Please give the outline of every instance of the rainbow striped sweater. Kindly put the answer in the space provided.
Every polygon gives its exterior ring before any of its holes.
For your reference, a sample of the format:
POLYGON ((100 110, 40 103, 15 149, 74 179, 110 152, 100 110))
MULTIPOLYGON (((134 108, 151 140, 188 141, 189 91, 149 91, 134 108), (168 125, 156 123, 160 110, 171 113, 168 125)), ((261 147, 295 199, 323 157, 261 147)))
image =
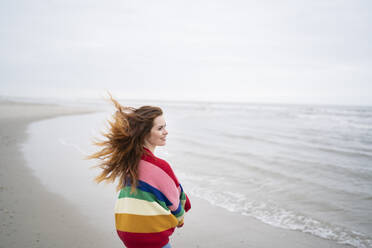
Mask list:
POLYGON ((161 248, 169 242, 169 236, 173 233, 176 226, 183 224, 183 219, 185 212, 191 208, 190 202, 182 188, 169 164, 165 161, 153 155, 147 148, 139 163, 139 179, 136 191, 131 193, 131 186, 127 185, 121 189, 115 207, 115 219, 117 232, 120 238, 128 248, 161 248))

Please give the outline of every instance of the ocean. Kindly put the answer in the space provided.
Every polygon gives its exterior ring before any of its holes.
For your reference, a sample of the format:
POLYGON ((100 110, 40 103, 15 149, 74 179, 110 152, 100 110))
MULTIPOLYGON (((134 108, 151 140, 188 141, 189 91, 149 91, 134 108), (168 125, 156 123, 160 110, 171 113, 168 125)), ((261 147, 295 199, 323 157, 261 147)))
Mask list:
MULTIPOLYGON (((212 103, 160 102, 156 104, 163 108, 169 134, 166 146, 157 148, 156 154, 170 162, 185 190, 191 195, 205 199, 212 204, 245 216, 250 216, 275 227, 299 231, 340 243, 362 248, 372 247, 372 107, 348 106, 290 105, 236 103, 212 103)), ((107 228, 112 228, 113 220, 103 220, 102 213, 112 210, 116 197, 113 185, 101 186, 93 184, 92 179, 99 171, 91 168, 95 163, 84 159, 87 154, 91 153, 96 149, 92 144, 93 139, 102 137, 100 133, 106 126, 106 122, 115 109, 106 103, 95 103, 105 110, 99 113, 59 117, 32 123, 28 128, 29 137, 22 149, 28 164, 39 178, 50 190, 61 194, 73 202, 80 202, 79 208, 88 215, 93 215, 107 223, 107 228), (90 208, 91 201, 81 199, 94 199, 96 205, 94 209, 90 208)), ((127 102, 131 106, 138 106, 149 102, 127 102)))

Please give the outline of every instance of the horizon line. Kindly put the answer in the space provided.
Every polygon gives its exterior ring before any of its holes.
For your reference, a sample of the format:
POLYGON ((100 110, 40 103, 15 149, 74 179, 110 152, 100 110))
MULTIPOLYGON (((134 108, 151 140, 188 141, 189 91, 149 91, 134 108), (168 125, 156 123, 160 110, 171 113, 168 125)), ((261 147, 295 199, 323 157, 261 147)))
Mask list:
MULTIPOLYGON (((249 101, 239 100, 235 101, 231 100, 222 100, 224 99, 217 100, 195 99, 185 99, 181 100, 177 99, 164 99, 148 98, 146 99, 136 98, 114 97, 120 101, 128 100, 129 101, 143 101, 147 102, 152 101, 156 102, 177 103, 192 103, 215 104, 244 104, 267 105, 290 105, 307 106, 311 105, 322 106, 328 106, 351 107, 372 107, 372 104, 357 104, 333 103, 297 102, 291 101, 293 102, 265 101, 249 101)), ((72 97, 51 97, 29 96, 13 96, 0 94, 0 101, 6 101, 23 102, 28 100, 33 102, 39 100, 44 100, 44 102, 50 100, 65 101, 66 103, 77 102, 83 103, 90 100, 96 100, 96 101, 109 99, 105 97, 84 97, 80 98, 72 97)))

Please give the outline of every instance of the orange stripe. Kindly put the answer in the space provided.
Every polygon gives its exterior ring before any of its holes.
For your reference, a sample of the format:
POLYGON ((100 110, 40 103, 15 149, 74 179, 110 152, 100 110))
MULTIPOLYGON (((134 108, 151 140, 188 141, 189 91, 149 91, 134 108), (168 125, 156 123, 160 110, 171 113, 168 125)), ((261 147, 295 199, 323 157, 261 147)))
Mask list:
POLYGON ((161 215, 147 216, 119 213, 121 214, 115 214, 116 225, 116 229, 120 231, 126 232, 143 233, 152 233, 161 232, 177 226, 178 222, 177 218, 172 215, 161 215))

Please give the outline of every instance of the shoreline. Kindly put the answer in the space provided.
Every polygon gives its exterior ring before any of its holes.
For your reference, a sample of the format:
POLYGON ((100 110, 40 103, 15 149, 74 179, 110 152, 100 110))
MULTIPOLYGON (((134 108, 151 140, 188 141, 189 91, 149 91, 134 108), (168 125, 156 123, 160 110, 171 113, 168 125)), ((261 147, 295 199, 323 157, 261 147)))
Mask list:
POLYGON ((92 109, 74 108, 48 104, 21 103, 6 101, 1 101, 0 106, 0 151, 1 161, 0 184, 0 220, 1 224, 0 233, 1 247, 7 248, 28 247, 53 247, 57 248, 70 247, 103 247, 107 243, 99 239, 91 239, 92 236, 99 237, 100 233, 96 228, 88 225, 79 211, 71 203, 67 202, 59 195, 48 191, 33 174, 31 169, 27 165, 20 150, 22 144, 27 138, 26 127, 32 122, 65 115, 77 115, 98 112, 92 109))
MULTIPOLYGON (((97 112, 100 110, 75 107, 45 104, 0 102, 0 153, 2 157, 0 177, 0 216, 1 226, 0 231, 1 247, 7 248, 28 247, 124 247, 114 232, 110 240, 103 236, 99 229, 87 223, 84 215, 72 202, 68 202, 60 195, 48 191, 32 173, 25 160, 20 154, 20 147, 27 138, 26 127, 32 122, 65 115, 79 115, 97 112)), ((259 248, 284 247, 308 248, 313 247, 330 247, 341 248, 350 246, 338 244, 333 241, 319 238, 305 233, 278 228, 265 224, 251 217, 228 211, 220 207, 214 206, 205 200, 191 196, 192 210, 185 216, 185 226, 175 231, 170 240, 172 246, 176 248, 191 247, 255 247, 259 248)))
POLYGON ((190 196, 190 200, 192 205, 191 211, 185 217, 185 225, 181 230, 176 229, 174 236, 171 240, 171 244, 175 247, 205 247, 209 248, 216 247, 229 247, 240 248, 244 247, 265 248, 279 247, 282 248, 288 247, 303 248, 321 248, 325 247, 330 248, 351 248, 353 246, 336 243, 335 241, 323 239, 306 233, 271 226, 249 216, 245 216, 235 212, 231 212, 221 207, 212 205, 206 200, 190 196))

